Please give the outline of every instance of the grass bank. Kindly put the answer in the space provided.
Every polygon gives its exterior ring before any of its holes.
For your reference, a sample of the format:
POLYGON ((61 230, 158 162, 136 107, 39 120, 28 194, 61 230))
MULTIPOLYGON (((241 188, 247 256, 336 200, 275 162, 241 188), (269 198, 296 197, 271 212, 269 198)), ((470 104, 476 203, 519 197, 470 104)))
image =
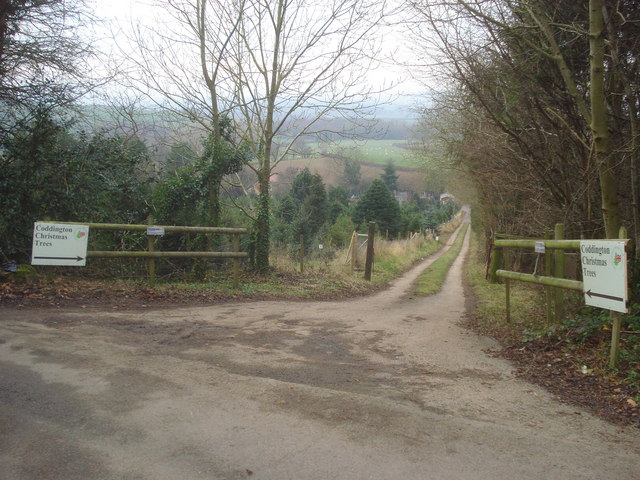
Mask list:
POLYGON ((345 261, 346 251, 339 251, 326 257, 306 259, 303 274, 297 261, 285 254, 272 256, 272 272, 262 274, 246 271, 240 275, 239 288, 234 290, 232 283, 232 273, 225 268, 208 272, 204 278, 197 281, 186 278, 179 281, 157 278, 155 287, 151 288, 144 279, 90 279, 67 274, 58 275, 52 270, 43 274, 32 275, 28 278, 0 281, 0 304, 26 306, 34 305, 67 306, 75 305, 94 306, 109 303, 115 307, 141 304, 145 306, 167 304, 217 303, 222 301, 272 299, 334 299, 358 296, 376 291, 420 260, 438 250, 442 244, 432 239, 419 238, 414 240, 394 241, 379 240, 375 242, 376 257, 371 281, 365 281, 362 267, 351 271, 351 261, 345 261))

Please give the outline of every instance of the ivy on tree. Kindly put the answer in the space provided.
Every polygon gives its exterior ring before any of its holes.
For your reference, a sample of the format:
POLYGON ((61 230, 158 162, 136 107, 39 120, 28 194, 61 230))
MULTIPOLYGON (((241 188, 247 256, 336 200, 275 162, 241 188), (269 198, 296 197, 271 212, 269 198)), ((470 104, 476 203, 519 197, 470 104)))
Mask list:
POLYGON ((248 144, 243 143, 236 147, 231 140, 231 120, 223 115, 220 119, 220 131, 218 136, 215 132, 210 133, 204 143, 204 152, 198 161, 197 166, 202 175, 202 180, 208 192, 210 213, 210 225, 219 227, 220 213, 220 189, 224 176, 239 172, 248 161, 250 157, 248 144))

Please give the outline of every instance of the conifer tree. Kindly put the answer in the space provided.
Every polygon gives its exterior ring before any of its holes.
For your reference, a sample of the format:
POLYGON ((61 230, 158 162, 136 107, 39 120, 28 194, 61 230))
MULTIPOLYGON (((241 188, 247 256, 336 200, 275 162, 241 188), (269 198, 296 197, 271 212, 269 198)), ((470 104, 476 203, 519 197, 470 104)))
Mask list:
POLYGON ((384 172, 380 177, 390 191, 393 192, 398 190, 398 180, 399 176, 396 174, 396 170, 393 162, 388 162, 384 168, 384 172))
POLYGON ((376 222, 380 231, 386 234, 388 232, 389 236, 394 237, 397 235, 400 226, 399 222, 401 213, 399 205, 385 184, 381 179, 376 179, 362 196, 356 207, 353 219, 356 225, 360 225, 372 221, 376 222))

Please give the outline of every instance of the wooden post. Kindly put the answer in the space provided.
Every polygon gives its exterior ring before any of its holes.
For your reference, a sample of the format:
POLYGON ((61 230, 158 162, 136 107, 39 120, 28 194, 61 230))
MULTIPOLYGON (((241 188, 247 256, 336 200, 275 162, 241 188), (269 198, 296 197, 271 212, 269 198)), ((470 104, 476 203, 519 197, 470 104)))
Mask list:
POLYGON ((300 253, 299 257, 300 265, 300 273, 304 273, 304 251, 305 247, 304 242, 304 234, 300 234, 300 253))
POLYGON ((364 278, 369 281, 371 280, 373 260, 374 260, 374 244, 375 226, 375 222, 369 222, 368 231, 367 249, 366 253, 365 270, 364 278))
POLYGON ((347 250, 346 256, 345 259, 345 265, 347 264, 351 264, 351 271, 353 271, 353 264, 352 260, 353 254, 352 256, 352 251, 354 247, 354 236, 356 233, 355 230, 352 234, 349 246, 347 250))
MULTIPOLYGON (((152 258, 147 259, 148 276, 148 280, 151 287, 155 287, 156 273, 156 269, 155 260, 152 258)), ((147 250, 152 253, 155 249, 154 247, 155 237, 151 235, 147 235, 147 250)), ((153 216, 148 214, 147 221, 147 225, 153 225, 153 216)))
POLYGON ((503 261, 503 248, 495 246, 495 243, 492 250, 492 253, 488 279, 489 283, 495 284, 499 281, 496 275, 496 271, 501 268, 503 261))
MULTIPOLYGON (((553 321, 553 301, 554 297, 553 292, 553 288, 549 286, 545 286, 546 302, 546 321, 549 326, 553 321)), ((545 248, 544 261, 545 262, 544 273, 545 276, 549 277, 553 276, 552 265, 552 253, 551 249, 545 248)), ((552 239, 552 233, 550 229, 546 229, 545 232, 545 240, 549 240, 552 239)))
POLYGON ((351 272, 354 272, 356 267, 357 254, 357 250, 358 236, 357 231, 353 231, 352 238, 350 248, 351 253, 350 264, 351 272))
MULTIPOLYGON (((560 249, 556 249, 554 252, 554 263, 553 276, 556 278, 564 278, 565 270, 565 263, 564 250, 560 249)), ((555 313, 555 321, 559 322, 564 314, 564 294, 561 288, 556 288, 554 293, 555 313)), ((564 240, 564 225, 560 223, 555 225, 554 234, 554 240, 564 240)))
MULTIPOLYGON (((610 316, 612 324, 612 332, 610 352, 609 367, 614 369, 617 365, 619 354, 619 348, 621 327, 622 317, 620 312, 610 311, 610 316)), ((628 234, 626 227, 621 227, 619 230, 619 239, 626 239, 628 234)))
MULTIPOLYGON (((240 262, 240 258, 233 258, 233 289, 239 289, 239 280, 240 262)), ((240 238, 239 234, 234 234, 232 237, 232 245, 234 254, 240 252, 240 238)))
POLYGON ((506 278, 508 279, 505 279, 505 283, 506 305, 506 323, 510 323, 511 319, 510 312, 510 279, 506 278))
POLYGON ((619 354, 619 346, 621 326, 621 312, 610 311, 610 316, 612 323, 612 332, 610 353, 609 366, 611 369, 616 368, 619 354))

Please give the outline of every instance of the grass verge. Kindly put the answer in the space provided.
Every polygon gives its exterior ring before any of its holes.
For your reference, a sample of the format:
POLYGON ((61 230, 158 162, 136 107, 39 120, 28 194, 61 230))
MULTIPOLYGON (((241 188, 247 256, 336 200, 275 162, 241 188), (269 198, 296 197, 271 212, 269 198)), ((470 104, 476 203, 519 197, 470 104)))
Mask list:
POLYGON ((453 263, 460 253, 466 233, 468 228, 468 224, 462 227, 458 232, 457 236, 451 248, 429 266, 421 275, 418 280, 414 290, 415 294, 423 296, 431 295, 439 292, 446 278, 447 274, 453 263))
MULTIPOLYGON (((351 263, 347 257, 346 251, 338 251, 329 259, 313 258, 305 260, 304 269, 304 274, 300 273, 299 263, 293 260, 285 254, 275 255, 271 258, 274 271, 269 277, 281 275, 310 279, 317 284, 317 289, 327 292, 336 286, 349 285, 357 289, 374 290, 383 286, 409 268, 418 261, 432 254, 442 247, 442 243, 433 239, 417 238, 413 240, 402 240, 390 241, 378 238, 375 242, 375 256, 371 281, 364 280, 364 257, 365 247, 359 249, 357 266, 355 270, 351 271, 351 263)), ((292 286, 294 290, 298 288, 297 284, 292 286)))
POLYGON ((513 282, 510 293, 511 307, 511 323, 506 323, 506 307, 505 286, 501 284, 489 284, 485 278, 485 266, 482 260, 478 242, 473 235, 467 268, 467 276, 473 289, 476 301, 475 320, 475 327, 483 334, 497 338, 505 345, 509 346, 521 342, 526 332, 537 330, 545 325, 545 294, 544 287, 522 282, 513 282))
MULTIPOLYGON (((464 214, 460 212, 449 222, 441 226, 441 232, 439 242, 432 238, 417 237, 413 239, 401 240, 386 240, 380 236, 376 236, 374 247, 375 255, 371 282, 363 279, 364 259, 366 249, 363 245, 359 250, 357 268, 352 272, 346 249, 331 252, 327 249, 323 250, 323 255, 305 259, 304 274, 299 273, 300 269, 299 262, 283 252, 272 255, 271 262, 274 269, 273 275, 291 275, 300 278, 312 278, 324 293, 315 288, 308 293, 316 298, 319 294, 323 295, 335 288, 342 289, 346 285, 361 291, 372 291, 380 288, 418 262, 439 250, 447 241, 460 224, 464 214)), ((295 292, 299 285, 293 284, 291 292, 295 292)))

